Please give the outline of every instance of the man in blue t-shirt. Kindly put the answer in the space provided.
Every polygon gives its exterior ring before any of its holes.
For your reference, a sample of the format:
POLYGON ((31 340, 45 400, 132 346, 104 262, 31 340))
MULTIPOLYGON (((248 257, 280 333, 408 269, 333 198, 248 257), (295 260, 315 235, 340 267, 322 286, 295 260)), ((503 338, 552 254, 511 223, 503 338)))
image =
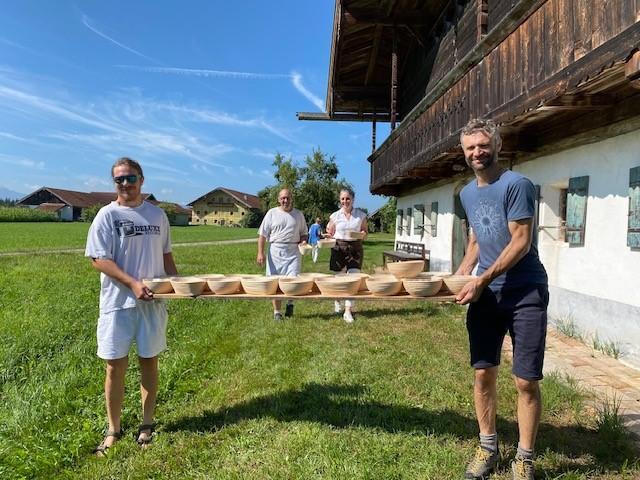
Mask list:
POLYGON ((546 335, 548 298, 547 275, 538 257, 534 221, 536 192, 533 183, 522 175, 503 168, 498 162, 501 140, 497 126, 492 121, 472 120, 462 130, 461 143, 466 162, 473 170, 475 177, 459 194, 471 228, 467 250, 457 273, 470 275, 477 263, 477 278, 468 283, 456 297, 457 304, 469 304, 467 323, 470 345, 471 364, 475 370, 474 394, 475 408, 480 430, 480 444, 465 473, 464 479, 478 479, 487 477, 496 466, 499 456, 496 422, 497 399, 496 384, 502 343, 508 329, 513 345, 513 373, 518 394, 517 408, 519 435, 518 451, 512 465, 513 479, 533 480, 534 476, 533 458, 535 441, 541 412, 541 398, 539 384, 541 379, 546 335))
POLYGON ((312 256, 313 264, 317 262, 319 246, 317 241, 322 238, 322 234, 321 219, 317 217, 314 224, 311 225, 309 232, 308 242, 312 247, 312 256))

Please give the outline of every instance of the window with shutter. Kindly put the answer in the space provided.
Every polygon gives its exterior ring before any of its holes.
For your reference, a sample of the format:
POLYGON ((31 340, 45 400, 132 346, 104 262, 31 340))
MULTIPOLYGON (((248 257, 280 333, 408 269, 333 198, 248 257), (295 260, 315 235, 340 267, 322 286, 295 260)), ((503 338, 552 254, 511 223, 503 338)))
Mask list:
POLYGON ((438 202, 432 202, 431 205, 431 234, 432 238, 437 236, 437 231, 438 209, 438 202))
POLYGON ((402 234, 403 228, 403 210, 398 208, 397 212, 396 223, 396 228, 397 234, 402 234))
POLYGON ((424 229, 424 205, 414 205, 413 217, 414 225, 414 232, 413 230, 414 235, 418 235, 422 236, 424 229))
POLYGON ((640 249, 640 165, 639 167, 630 168, 629 193, 629 205, 628 220, 627 243, 628 246, 635 249, 640 249))
POLYGON ((412 207, 411 209, 410 207, 406 209, 406 213, 404 221, 405 221, 404 230, 408 236, 409 235, 411 234, 411 229, 412 211, 412 207))
POLYGON ((578 177, 570 178, 567 195, 566 241, 572 246, 580 246, 584 245, 585 239, 585 228, 587 207, 589 176, 578 177))

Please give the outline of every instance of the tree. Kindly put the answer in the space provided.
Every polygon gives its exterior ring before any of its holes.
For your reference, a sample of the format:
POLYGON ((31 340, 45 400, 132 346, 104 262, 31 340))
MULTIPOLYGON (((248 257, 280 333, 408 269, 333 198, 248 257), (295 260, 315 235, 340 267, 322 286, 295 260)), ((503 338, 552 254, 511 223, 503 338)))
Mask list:
POLYGON ((157 206, 164 211, 169 221, 170 225, 175 225, 177 216, 177 212, 176 205, 171 203, 165 202, 160 202, 157 206))
POLYGON ((396 219, 396 214, 397 202, 395 197, 389 197, 386 204, 378 210, 378 215, 380 216, 381 224, 381 231, 389 233, 394 231, 396 219))
POLYGON ((265 188, 258 193, 265 210, 278 205, 277 197, 279 192, 282 188, 288 188, 294 193, 294 206, 303 212, 308 222, 312 223, 316 217, 322 218, 326 221, 331 213, 339 208, 339 191, 345 187, 351 188, 350 184, 343 178, 338 180, 339 170, 334 156, 329 157, 318 148, 313 150, 311 155, 305 156, 304 166, 297 166, 291 158, 285 160, 282 155, 277 154, 273 164, 276 168, 275 177, 277 184, 265 188))
POLYGON ((100 209, 101 209, 103 205, 99 204, 95 204, 90 206, 83 209, 82 215, 84 219, 84 221, 88 222, 92 222, 95 217, 100 209))
POLYGON ((258 228, 260 225, 265 214, 256 210, 250 210, 244 215, 239 223, 241 227, 246 228, 258 228))

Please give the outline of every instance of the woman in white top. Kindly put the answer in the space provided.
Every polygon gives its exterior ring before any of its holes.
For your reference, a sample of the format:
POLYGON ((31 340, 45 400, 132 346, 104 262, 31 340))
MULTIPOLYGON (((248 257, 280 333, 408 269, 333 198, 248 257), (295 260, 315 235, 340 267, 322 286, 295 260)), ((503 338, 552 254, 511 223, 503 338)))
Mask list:
MULTIPOLYGON (((363 258, 363 245, 362 241, 367 235, 367 216, 362 210, 352 207, 355 196, 354 192, 349 188, 343 188, 339 196, 341 208, 331 215, 326 229, 329 236, 336 239, 336 245, 331 249, 330 270, 337 272, 355 273, 361 270, 363 258), (348 234, 349 230, 362 233, 363 239, 353 240, 348 234)), ((352 310, 354 306, 354 301, 346 300, 344 304, 344 311, 343 318, 348 324, 354 321, 352 310)), ((341 302, 335 301, 335 310, 338 314, 342 312, 341 302)))

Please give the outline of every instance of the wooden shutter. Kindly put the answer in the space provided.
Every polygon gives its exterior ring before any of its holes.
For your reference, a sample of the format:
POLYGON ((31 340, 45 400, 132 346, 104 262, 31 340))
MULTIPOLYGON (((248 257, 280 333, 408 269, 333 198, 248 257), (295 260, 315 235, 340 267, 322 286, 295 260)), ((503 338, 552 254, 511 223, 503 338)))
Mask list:
POLYGON ((432 202, 431 205, 431 234, 432 238, 437 236, 437 231, 438 209, 438 202, 432 202))
POLYGON ((405 231, 407 235, 411 235, 411 229, 412 211, 412 207, 411 209, 410 207, 406 209, 405 222, 406 222, 405 227, 405 231))
POLYGON ((570 178, 567 196, 566 238, 569 245, 578 246, 584 245, 585 239, 585 228, 587 207, 589 176, 578 177, 570 178))
POLYGON ((634 248, 640 248, 640 165, 639 167, 630 168, 629 193, 629 206, 628 221, 627 246, 634 248))
POLYGON ((397 234, 401 234, 403 230, 403 210, 398 208, 397 212, 396 223, 396 228, 397 234))
POLYGON ((422 235, 424 228, 424 205, 414 205, 413 217, 414 223, 414 229, 413 233, 416 235, 422 235))

